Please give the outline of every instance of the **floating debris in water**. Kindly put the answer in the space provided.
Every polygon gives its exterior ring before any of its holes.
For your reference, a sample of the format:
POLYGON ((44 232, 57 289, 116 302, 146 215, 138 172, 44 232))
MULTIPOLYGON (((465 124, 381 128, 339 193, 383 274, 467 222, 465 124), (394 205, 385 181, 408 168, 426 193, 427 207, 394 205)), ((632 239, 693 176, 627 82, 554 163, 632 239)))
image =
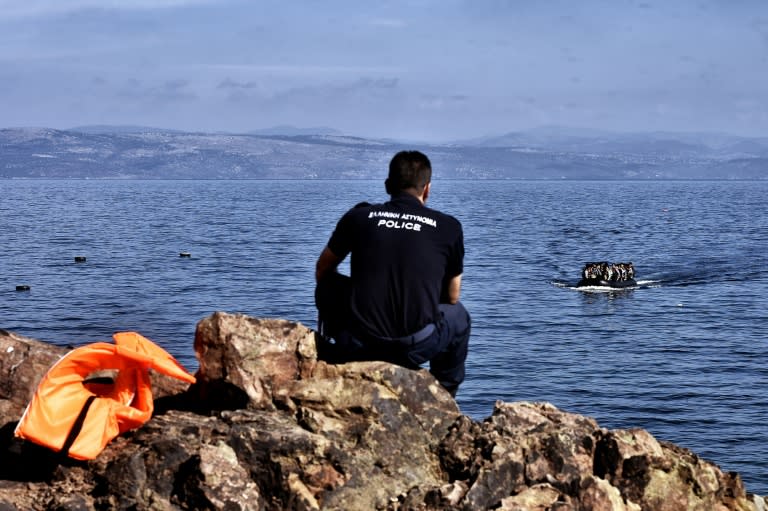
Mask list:
POLYGON ((86 262, 86 257, 84 256, 76 256, 75 255, 74 260, 77 263, 81 263, 86 262))
POLYGON ((191 257, 191 253, 187 252, 182 252, 178 255, 183 258, 187 258, 191 257))
POLYGON ((32 288, 28 285, 17 285, 15 289, 17 290, 15 291, 28 291, 32 288))

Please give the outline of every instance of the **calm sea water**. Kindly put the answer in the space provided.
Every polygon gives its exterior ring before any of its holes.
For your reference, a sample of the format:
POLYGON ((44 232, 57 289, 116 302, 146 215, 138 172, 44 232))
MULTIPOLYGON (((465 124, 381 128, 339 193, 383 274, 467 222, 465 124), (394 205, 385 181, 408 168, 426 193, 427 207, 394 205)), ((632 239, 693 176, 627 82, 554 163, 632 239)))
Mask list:
MULTIPOLYGON (((766 295, 768 290, 768 182, 579 182, 435 181, 429 205, 456 215, 464 225, 467 251, 462 300, 474 317, 467 379, 457 398, 463 412, 480 420, 490 414, 495 401, 549 401, 561 409, 591 416, 606 428, 641 427, 742 475, 749 491, 768 495, 768 388, 766 295), (583 263, 598 260, 635 263, 639 288, 611 292, 574 289, 583 263)), ((0 186, 0 328, 57 344, 77 345, 110 339, 114 331, 135 330, 163 345, 192 371, 197 367, 192 348, 196 322, 217 310, 296 320, 314 328, 313 283, 314 262, 341 213, 358 201, 384 199, 382 182, 250 181, 1 181, 0 186), (16 292, 16 285, 30 285, 30 291, 16 292), (76 255, 87 257, 86 263, 74 263, 76 255)))

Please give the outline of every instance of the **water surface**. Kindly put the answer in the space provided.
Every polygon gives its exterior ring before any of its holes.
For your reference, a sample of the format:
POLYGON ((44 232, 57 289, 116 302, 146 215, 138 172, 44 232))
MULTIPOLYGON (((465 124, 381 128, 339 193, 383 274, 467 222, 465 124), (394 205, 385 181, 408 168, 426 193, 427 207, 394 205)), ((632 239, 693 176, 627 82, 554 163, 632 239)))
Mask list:
MULTIPOLYGON (((467 378, 457 398, 463 412, 479 420, 490 414, 495 401, 548 401, 562 409, 594 417, 605 428, 643 427, 660 439, 672 441, 742 476, 750 492, 768 495, 768 472, 762 455, 768 446, 768 366, 765 362, 768 231, 768 182, 594 182, 434 181, 429 205, 453 214, 463 222, 467 250, 462 299, 474 318, 467 378), (574 289, 583 263, 598 260, 635 263, 639 288, 611 292, 574 289)), ((217 310, 283 318, 315 327, 313 296, 314 263, 340 215, 357 202, 383 200, 383 184, 378 181, 5 181, 0 181, 0 232, 4 241, 0 259, 0 328, 53 343, 78 345, 108 339, 114 331, 135 330, 163 345, 192 371, 198 366, 191 350, 196 322, 217 310), (19 284, 30 285, 29 292, 14 291, 19 284), (75 256, 86 256, 86 263, 74 263, 75 256)))

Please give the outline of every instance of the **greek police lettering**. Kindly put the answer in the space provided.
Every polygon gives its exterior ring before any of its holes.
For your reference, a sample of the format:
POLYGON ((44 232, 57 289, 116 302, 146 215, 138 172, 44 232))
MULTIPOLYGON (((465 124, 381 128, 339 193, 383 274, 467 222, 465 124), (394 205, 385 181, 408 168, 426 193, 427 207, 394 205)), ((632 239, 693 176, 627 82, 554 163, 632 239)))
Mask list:
POLYGON ((435 220, 431 218, 418 215, 410 214, 405 214, 400 218, 403 220, 408 220, 417 221, 424 224, 429 225, 436 228, 437 224, 435 220))
POLYGON ((423 226, 425 225, 437 228, 437 222, 432 218, 419 215, 405 213, 401 214, 397 212, 387 211, 370 211, 368 217, 370 219, 379 219, 377 223, 377 227, 393 229, 403 229, 415 231, 421 231, 423 226))
POLYGON ((396 219, 400 217, 400 214, 396 212, 384 211, 373 211, 369 213, 369 218, 383 217, 388 218, 392 218, 396 219))
POLYGON ((414 222, 402 222, 398 220, 384 219, 380 219, 377 224, 377 227, 382 227, 398 229, 404 229, 416 231, 421 231, 421 224, 414 222))

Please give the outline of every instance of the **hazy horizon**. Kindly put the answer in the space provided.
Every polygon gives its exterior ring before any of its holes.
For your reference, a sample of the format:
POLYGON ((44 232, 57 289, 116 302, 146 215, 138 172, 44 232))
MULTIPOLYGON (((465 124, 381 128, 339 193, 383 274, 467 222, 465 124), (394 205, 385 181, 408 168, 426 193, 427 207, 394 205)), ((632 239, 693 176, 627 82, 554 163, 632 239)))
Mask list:
POLYGON ((731 3, 721 0, 683 0, 676 2, 588 0, 576 3, 563 0, 540 2, 433 0, 363 4, 342 0, 321 3, 235 0, 109 0, 0 0, 0 125, 63 129, 91 125, 135 125, 196 132, 247 132, 279 126, 328 127, 359 137, 433 141, 466 139, 553 126, 620 132, 722 133, 750 137, 768 137, 768 2, 753 0, 731 3))

